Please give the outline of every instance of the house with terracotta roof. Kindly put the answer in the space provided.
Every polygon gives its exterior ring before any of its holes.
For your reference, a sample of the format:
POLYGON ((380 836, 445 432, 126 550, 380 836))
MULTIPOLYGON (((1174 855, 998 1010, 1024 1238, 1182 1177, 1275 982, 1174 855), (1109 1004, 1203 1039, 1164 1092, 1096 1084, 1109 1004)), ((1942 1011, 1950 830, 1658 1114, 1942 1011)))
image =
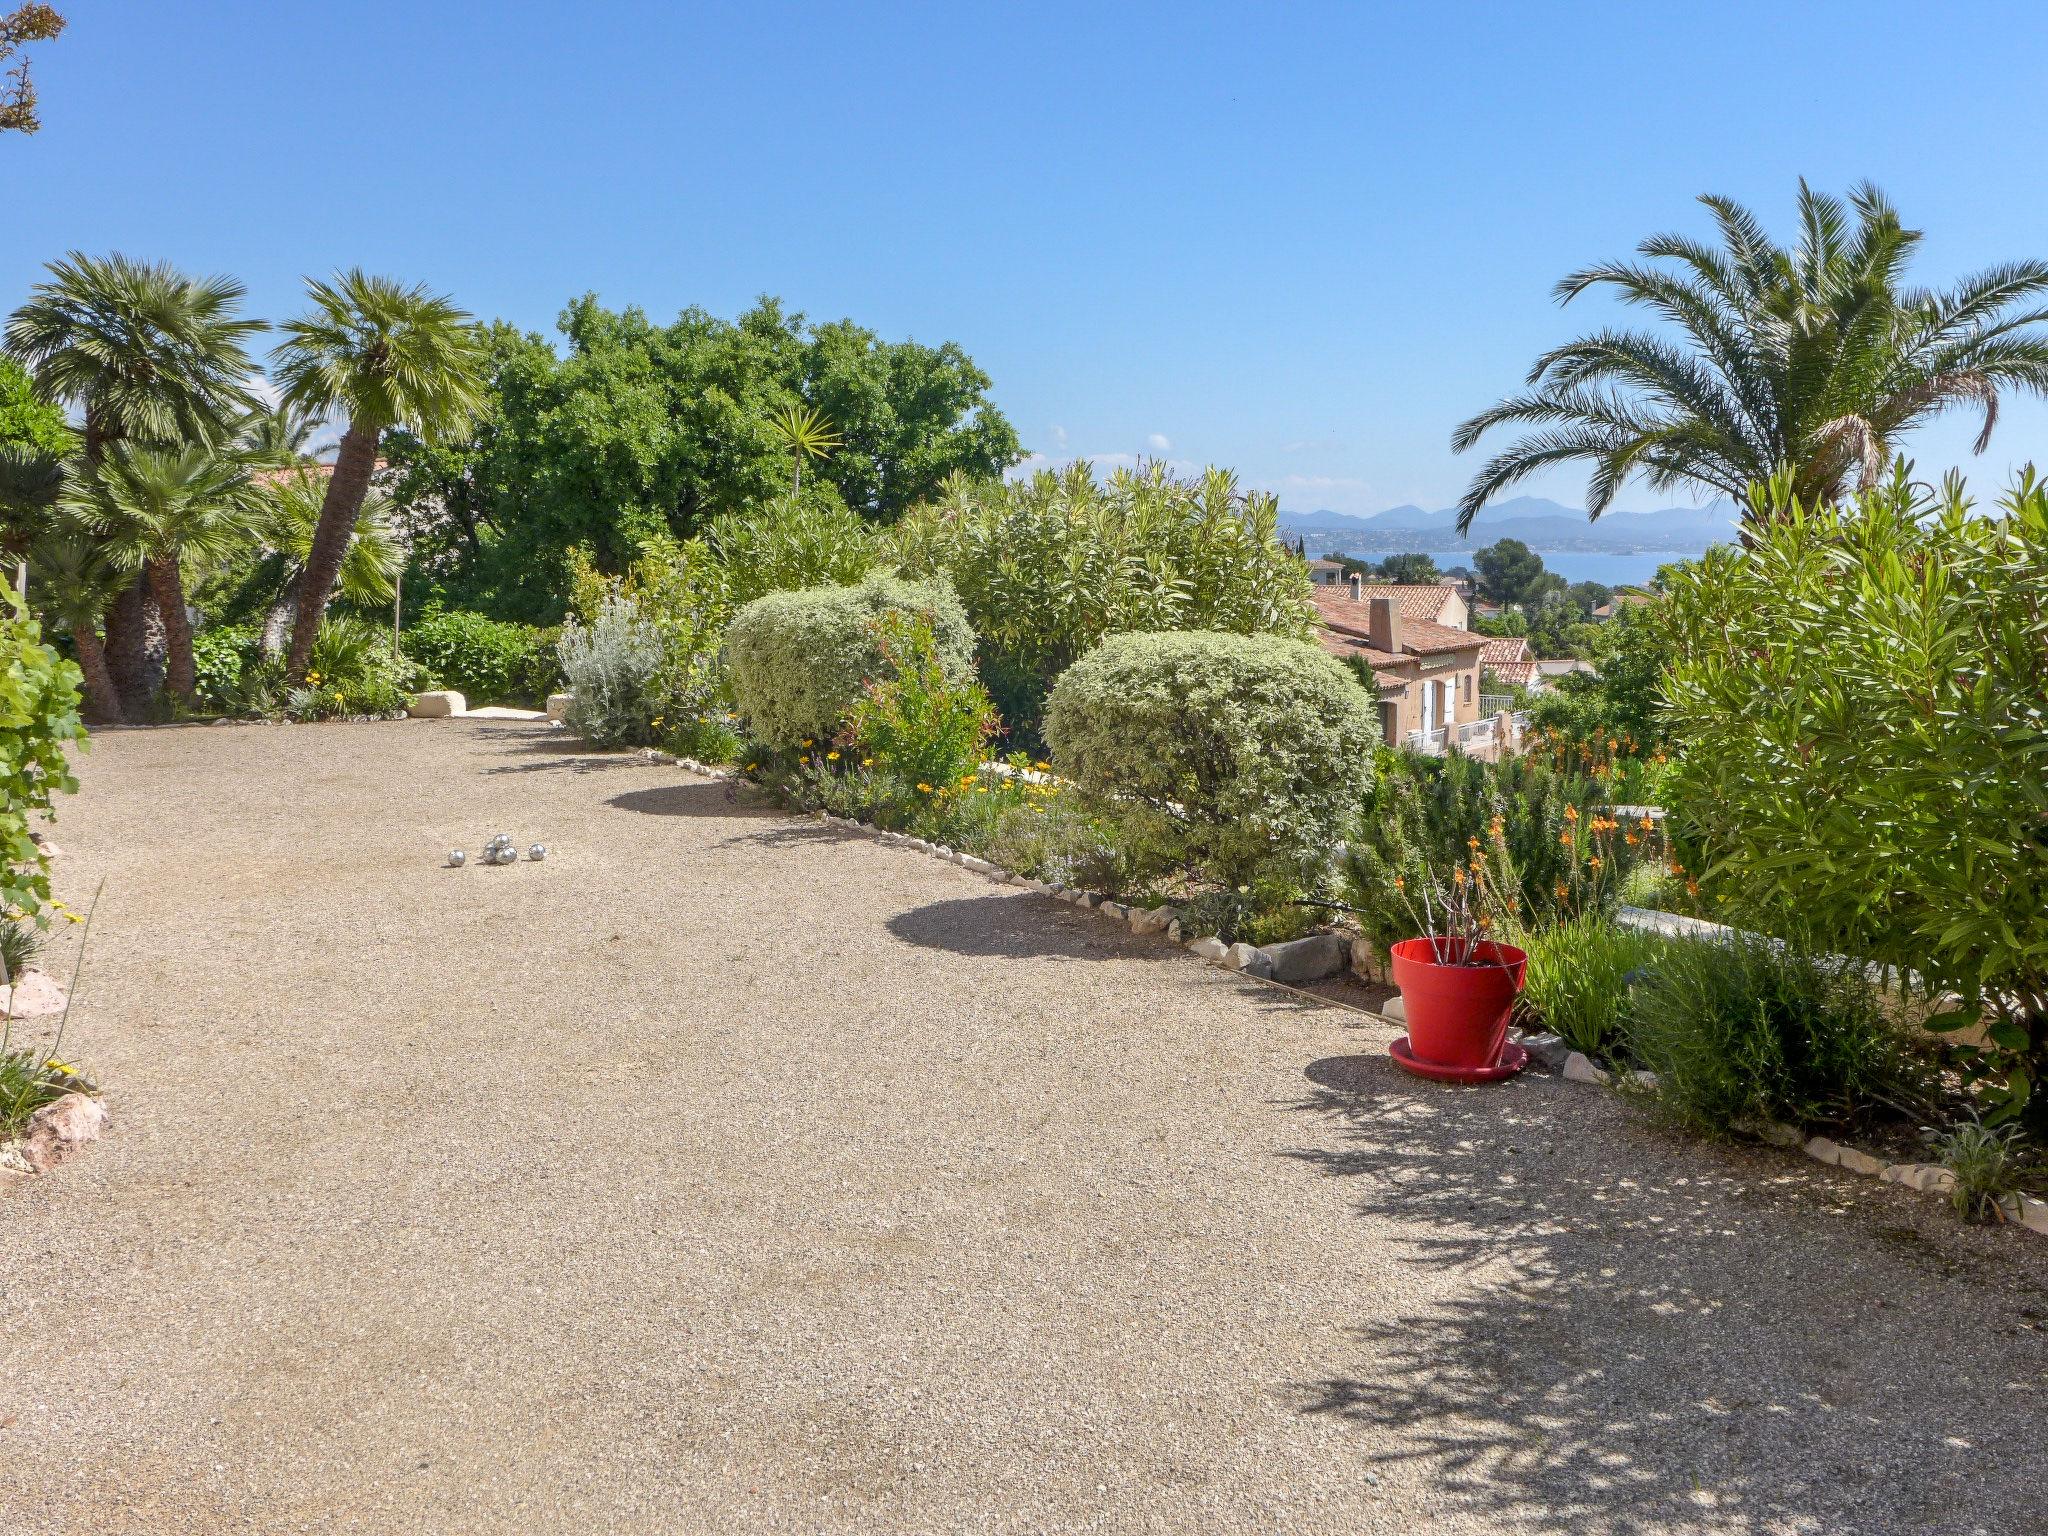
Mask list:
POLYGON ((1319 621, 1317 640, 1325 652, 1344 660, 1356 659, 1369 669, 1380 693, 1383 736, 1388 745, 1401 746, 1416 732, 1434 733, 1478 720, 1481 657, 1487 638, 1425 617, 1411 617, 1395 595, 1368 596, 1373 586, 1355 581, 1345 588, 1317 587, 1312 594, 1319 621))
POLYGON ((1487 637, 1482 652, 1482 674, 1491 673, 1510 690, 1535 685, 1540 677, 1538 661, 1525 637, 1487 637))

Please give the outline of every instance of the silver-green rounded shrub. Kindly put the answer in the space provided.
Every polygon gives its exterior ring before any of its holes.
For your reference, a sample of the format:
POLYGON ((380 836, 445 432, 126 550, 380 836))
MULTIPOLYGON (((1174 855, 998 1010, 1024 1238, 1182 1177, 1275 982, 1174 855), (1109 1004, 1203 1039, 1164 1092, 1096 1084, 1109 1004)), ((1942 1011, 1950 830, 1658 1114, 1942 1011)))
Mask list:
POLYGON ((1231 886, 1279 880, 1303 886, 1318 884, 1371 782, 1373 751, 1380 738, 1374 701, 1344 667, 1308 643, 1275 637, 1198 631, 1113 635, 1065 671, 1052 689, 1044 724, 1057 771, 1117 818, 1136 849, 1155 867, 1184 866, 1231 886))
POLYGON ((947 584, 908 581, 874 574, 856 584, 770 593, 743 606, 734 617, 726 633, 724 656, 736 703, 753 736, 771 746, 786 748, 832 736, 845 721, 866 681, 879 675, 883 664, 873 622, 884 612, 923 613, 930 618, 940 657, 949 675, 963 680, 972 675, 975 637, 957 596, 947 584))

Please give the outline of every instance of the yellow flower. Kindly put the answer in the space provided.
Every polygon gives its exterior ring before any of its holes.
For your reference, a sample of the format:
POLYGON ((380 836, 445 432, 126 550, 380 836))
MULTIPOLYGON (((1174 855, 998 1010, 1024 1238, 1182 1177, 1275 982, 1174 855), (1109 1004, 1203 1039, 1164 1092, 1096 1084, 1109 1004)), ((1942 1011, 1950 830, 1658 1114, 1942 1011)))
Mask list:
POLYGON ((54 1058, 49 1058, 46 1062, 46 1067, 65 1076, 77 1076, 76 1069, 69 1064, 54 1058))
POLYGON ((873 766, 873 758, 862 758, 859 765, 864 768, 868 768, 873 766))
POLYGON ((837 750, 826 753, 827 761, 838 761, 841 755, 837 750))
POLYGON ((814 744, 813 739, 804 739, 801 744, 806 749, 811 748, 814 744))
POLYGON ((74 923, 82 923, 86 920, 75 912, 66 911, 64 915, 67 921, 74 923))
POLYGON ((917 790, 922 793, 932 793, 932 785, 921 781, 916 786, 917 790))
POLYGON ((745 771, 751 772, 757 770, 758 764, 754 762, 750 762, 745 765, 745 771))

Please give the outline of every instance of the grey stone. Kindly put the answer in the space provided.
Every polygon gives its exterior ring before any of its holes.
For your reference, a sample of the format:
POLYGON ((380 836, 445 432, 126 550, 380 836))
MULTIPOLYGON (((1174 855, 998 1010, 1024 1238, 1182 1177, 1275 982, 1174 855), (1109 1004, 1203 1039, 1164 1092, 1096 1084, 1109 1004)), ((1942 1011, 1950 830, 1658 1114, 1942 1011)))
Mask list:
POLYGON ((1127 921, 1130 911, 1129 906, 1110 900, 1102 900, 1097 905, 1097 909, 1102 915, 1117 921, 1127 921))
POLYGON ((568 692, 550 693, 545 702, 545 717, 552 721, 564 720, 568 708, 574 697, 568 692))
POLYGON ((1177 917, 1169 923, 1165 931, 1166 938, 1171 942, 1178 944, 1183 940, 1182 925, 1177 917))
POLYGON ((1352 938, 1350 946, 1350 966, 1355 973, 1367 979, 1376 981, 1381 979, 1382 969, 1379 956, 1373 942, 1362 936, 1352 938))
POLYGON ((2029 1230, 2048 1237, 2048 1201, 2022 1194, 2017 1197, 2019 1209, 2018 1223, 2029 1230))
POLYGON ((1764 1141, 1781 1147, 1792 1148, 1803 1147, 1806 1138, 1799 1128, 1787 1124, 1770 1122, 1757 1127, 1757 1135, 1764 1141))
POLYGON ((1271 962, 1273 979, 1292 985, 1304 985, 1338 974, 1347 967, 1350 946, 1342 936, 1335 934, 1315 934, 1298 940, 1266 946, 1263 951, 1271 962))
POLYGON ((1813 1137, 1804 1144, 1806 1155, 1815 1160, 1831 1166, 1839 1166, 1842 1147, 1831 1139, 1820 1137, 1813 1137))
POLYGON ((1198 938, 1188 943, 1186 947, 1190 953, 1204 960, 1217 961, 1224 959, 1228 948, 1220 938, 1212 935, 1198 938))
POLYGON ((1567 1055, 1562 1072, 1563 1077, 1570 1081, 1594 1084, 1604 1084, 1608 1082, 1608 1074, 1582 1053, 1573 1050, 1567 1055))
POLYGON ((1572 1048, 1560 1037, 1554 1034, 1539 1032, 1523 1036, 1520 1042, 1531 1057, 1553 1072, 1561 1072, 1572 1048))

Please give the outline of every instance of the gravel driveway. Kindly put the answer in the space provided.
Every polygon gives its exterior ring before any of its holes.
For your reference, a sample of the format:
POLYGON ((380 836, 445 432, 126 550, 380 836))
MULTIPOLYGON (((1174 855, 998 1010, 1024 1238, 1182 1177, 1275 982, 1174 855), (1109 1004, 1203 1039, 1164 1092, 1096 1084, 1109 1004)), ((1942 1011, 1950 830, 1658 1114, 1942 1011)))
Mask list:
POLYGON ((58 829, 60 894, 81 903, 107 878, 73 1022, 75 1052, 111 1086, 111 1138, 0 1200, 0 1532, 1564 1532, 2041 1533, 2048 1521, 2048 1242, 1956 1227, 1935 1201, 1761 1152, 1680 1143, 1606 1095, 1532 1075, 1494 1090, 1449 1090, 1398 1076, 1378 1022, 1230 976, 1096 918, 928 859, 731 802, 725 787, 631 757, 577 755, 559 732, 515 722, 121 731, 97 740, 58 829), (547 864, 444 870, 442 852, 500 829, 553 845, 547 864))

